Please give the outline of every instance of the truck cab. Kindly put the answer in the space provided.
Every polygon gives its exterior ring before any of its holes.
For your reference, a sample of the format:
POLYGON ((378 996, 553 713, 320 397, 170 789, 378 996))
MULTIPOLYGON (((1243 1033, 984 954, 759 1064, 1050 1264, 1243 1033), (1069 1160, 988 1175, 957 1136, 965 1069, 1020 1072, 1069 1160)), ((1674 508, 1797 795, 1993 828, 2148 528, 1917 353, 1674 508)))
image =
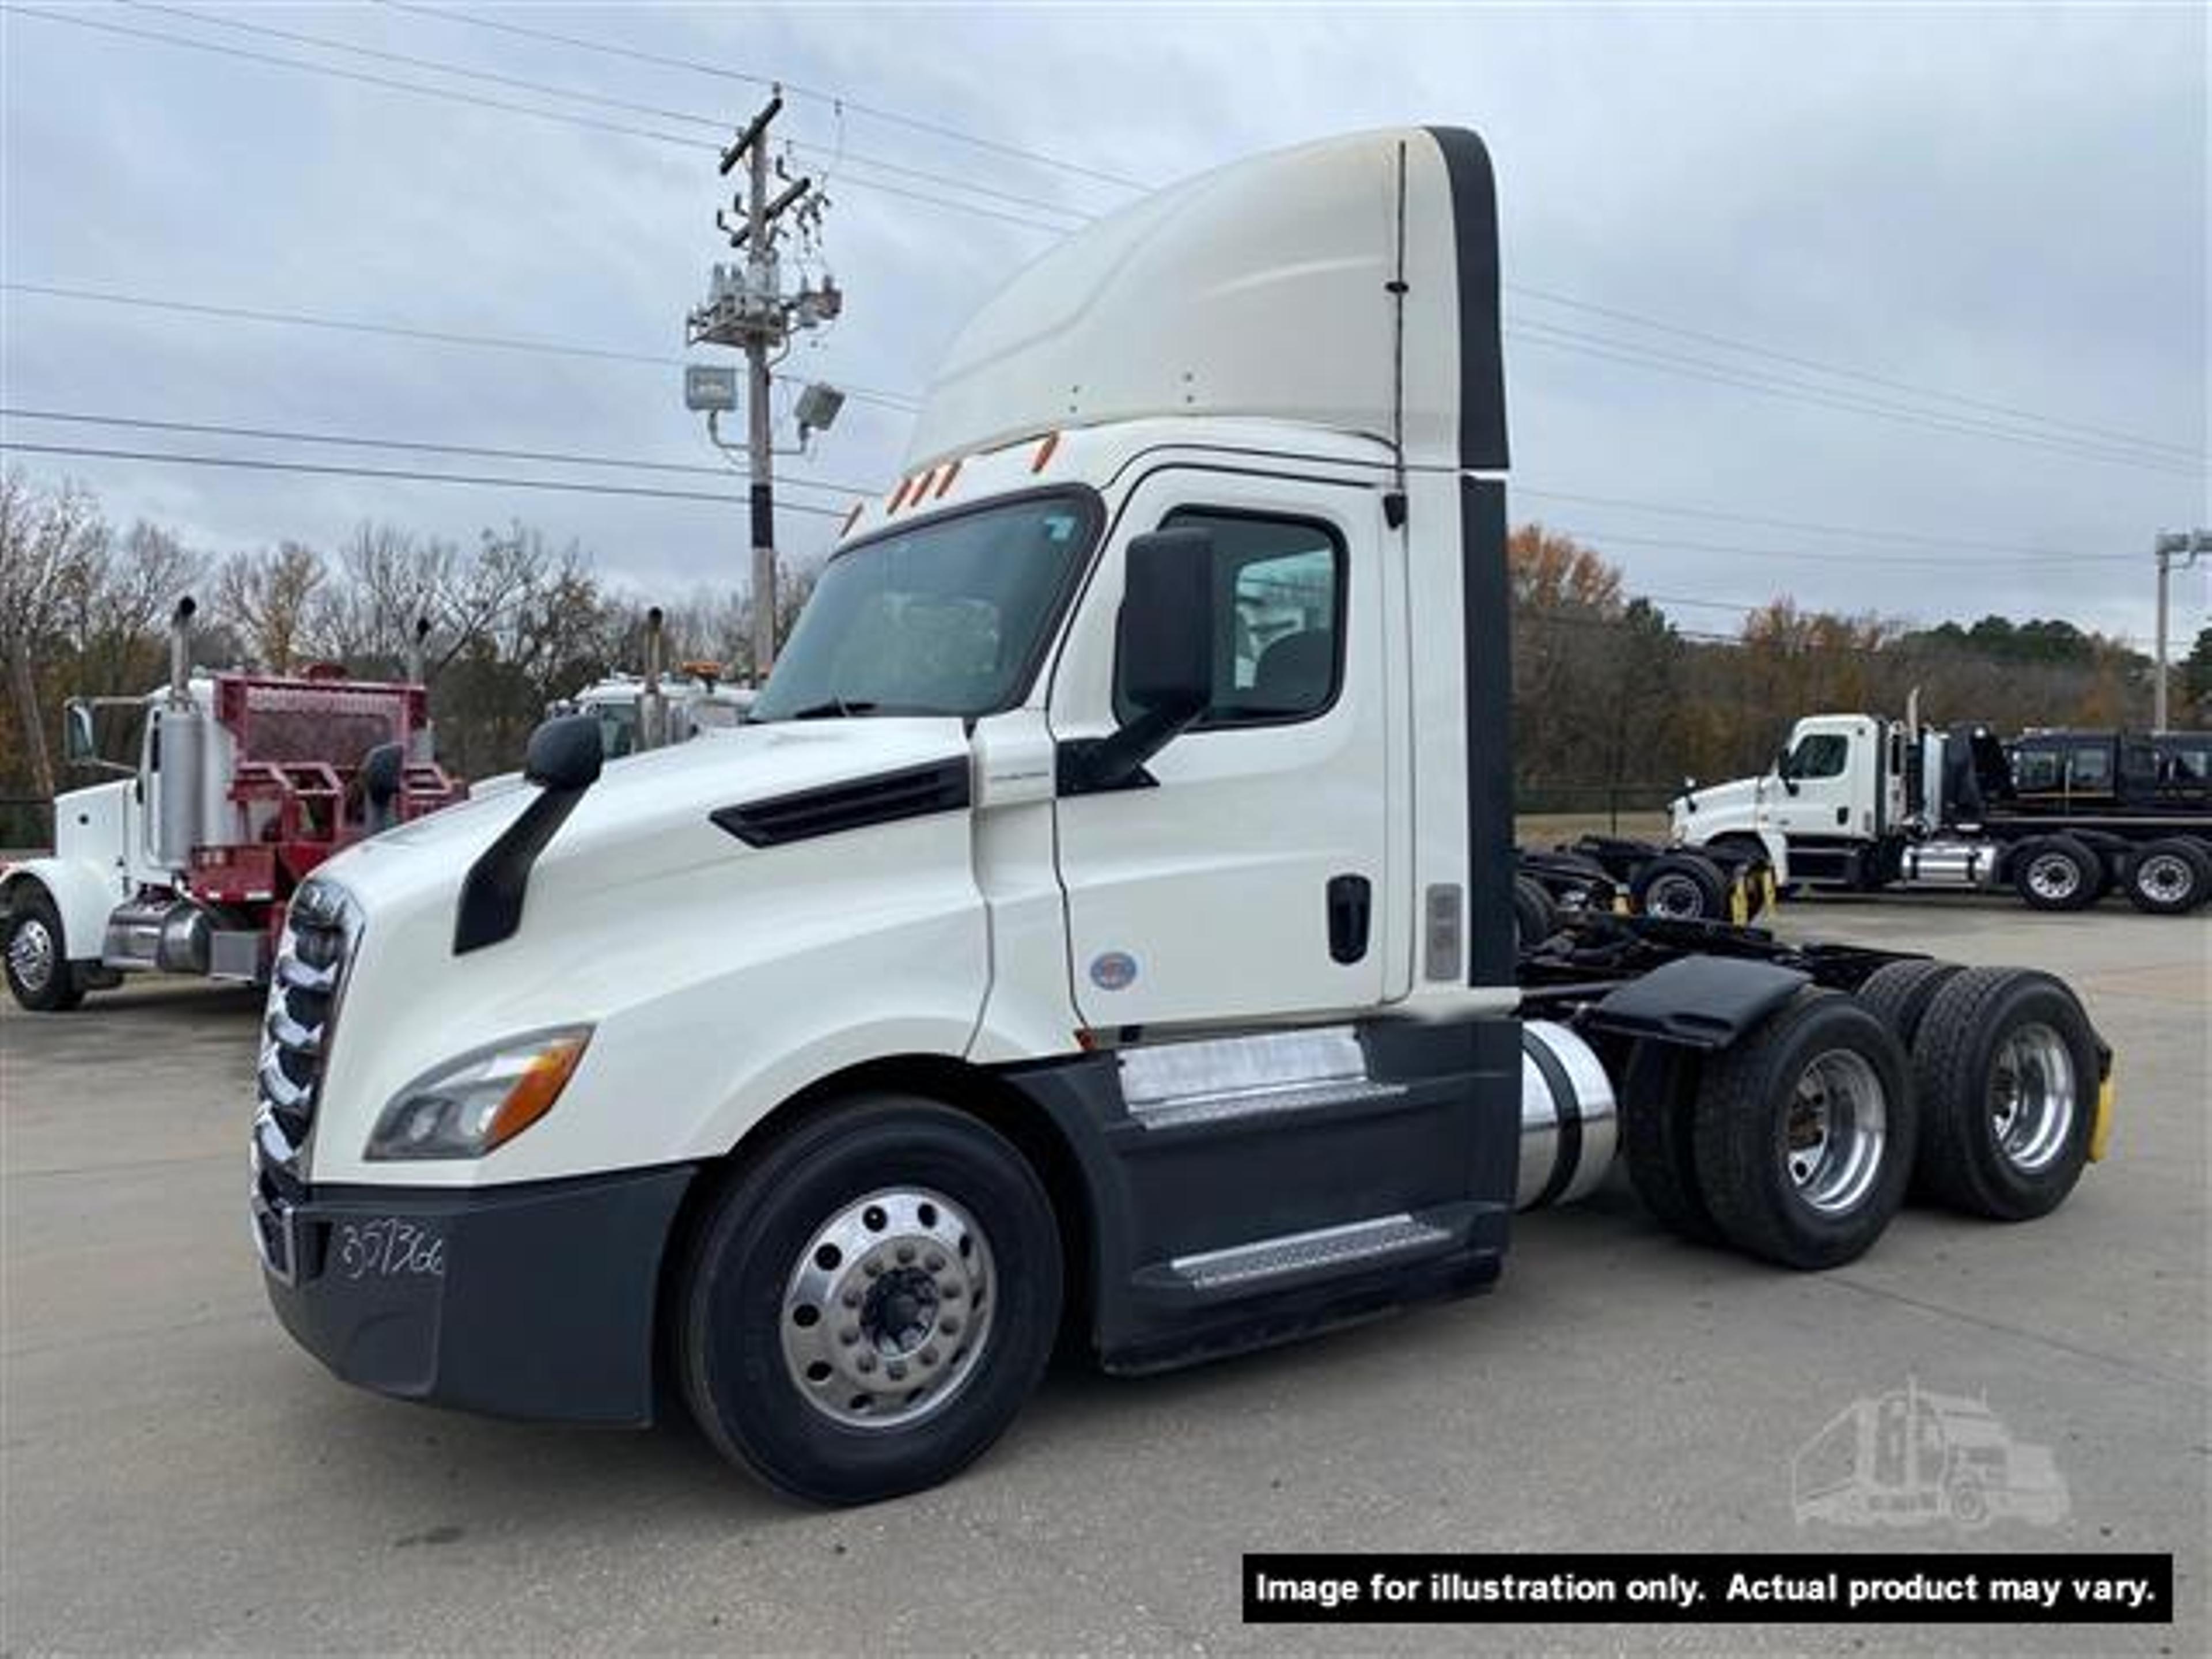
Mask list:
POLYGON ((1755 776, 1702 787, 1692 786, 1669 805, 1670 840, 1678 845, 1706 846, 1754 839, 1784 882, 1861 884, 1869 849, 1906 819, 1909 737, 1904 724, 1863 714, 1822 714, 1796 721, 1771 767, 1755 776))

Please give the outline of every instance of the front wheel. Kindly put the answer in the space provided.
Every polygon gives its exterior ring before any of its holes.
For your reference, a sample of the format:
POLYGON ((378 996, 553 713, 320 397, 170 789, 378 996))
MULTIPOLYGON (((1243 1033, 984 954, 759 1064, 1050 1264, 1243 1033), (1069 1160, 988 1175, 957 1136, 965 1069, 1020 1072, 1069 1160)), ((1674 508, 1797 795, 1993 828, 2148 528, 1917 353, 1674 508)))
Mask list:
POLYGON ((66 953, 61 921, 51 897, 41 888, 25 897, 6 916, 3 945, 0 945, 9 990, 21 1007, 32 1012, 60 1012, 76 1006, 83 999, 83 988, 66 953))
POLYGON ((1057 1332, 1062 1292, 1060 1239, 1046 1194, 1023 1155, 985 1124, 933 1102, 878 1097, 830 1111, 775 1144, 724 1189, 701 1229, 682 1286, 680 1357, 685 1398, 705 1433, 724 1455, 789 1495, 828 1504, 866 1504, 945 1480, 988 1447, 1011 1422, 1040 1377, 1057 1332))

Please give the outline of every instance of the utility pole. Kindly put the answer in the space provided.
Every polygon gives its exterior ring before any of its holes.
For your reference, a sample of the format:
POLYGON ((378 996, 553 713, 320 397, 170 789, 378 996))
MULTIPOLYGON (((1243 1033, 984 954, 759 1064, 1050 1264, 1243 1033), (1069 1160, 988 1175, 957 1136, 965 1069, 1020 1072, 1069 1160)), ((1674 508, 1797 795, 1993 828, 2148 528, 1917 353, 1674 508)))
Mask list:
MULTIPOLYGON (((787 211, 811 241, 825 201, 806 176, 791 179, 779 160, 773 166, 781 191, 771 197, 770 127, 784 106, 780 86, 720 156, 719 172, 726 178, 742 161, 746 168, 744 190, 715 221, 744 258, 742 266, 716 264, 712 270, 708 298, 687 318, 687 344, 710 343, 742 349, 747 361, 746 416, 752 600, 751 646, 756 684, 764 680, 775 654, 776 568, 773 481, 773 366, 797 329, 811 329, 837 316, 842 295, 827 275, 818 289, 804 281, 794 294, 783 290, 777 251, 787 211)), ((694 369, 687 373, 687 404, 708 412, 709 438, 726 451, 716 421, 734 402, 734 386, 718 371, 694 369)), ((831 411, 841 399, 824 387, 831 411)), ((801 418, 801 447, 810 428, 801 418)))
POLYGON ((2170 579, 2174 558, 2181 556, 2185 569, 2193 566, 2198 555, 2212 551, 2212 530, 2199 528, 2191 532, 2162 532, 2154 538, 2154 550, 2158 568, 2153 731, 2163 732, 2168 726, 2168 648, 2170 579))

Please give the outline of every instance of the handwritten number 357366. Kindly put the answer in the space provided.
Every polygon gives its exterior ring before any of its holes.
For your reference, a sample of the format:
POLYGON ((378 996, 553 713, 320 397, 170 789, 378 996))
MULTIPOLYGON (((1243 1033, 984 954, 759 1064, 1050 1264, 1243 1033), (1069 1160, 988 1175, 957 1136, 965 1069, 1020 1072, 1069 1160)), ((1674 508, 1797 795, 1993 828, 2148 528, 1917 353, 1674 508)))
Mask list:
POLYGON ((445 1267, 445 1241, 442 1236, 393 1217, 362 1223, 341 1223, 337 1225, 335 1260, 338 1273, 347 1279, 416 1276, 443 1278, 445 1267))

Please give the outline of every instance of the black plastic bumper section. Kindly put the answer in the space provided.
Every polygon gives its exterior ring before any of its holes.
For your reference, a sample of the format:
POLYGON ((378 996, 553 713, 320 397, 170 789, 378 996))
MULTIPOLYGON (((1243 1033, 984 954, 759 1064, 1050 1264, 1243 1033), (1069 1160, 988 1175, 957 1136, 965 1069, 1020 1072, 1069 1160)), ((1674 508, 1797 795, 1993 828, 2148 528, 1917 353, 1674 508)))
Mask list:
POLYGON ((312 1188, 305 1199, 257 1215, 268 1293, 280 1319, 295 1339, 343 1380, 392 1395, 507 1416, 618 1425, 649 1424, 653 1415, 653 1327, 661 1263, 675 1213, 696 1173, 688 1164, 572 1180, 473 1189, 355 1187, 312 1188))

